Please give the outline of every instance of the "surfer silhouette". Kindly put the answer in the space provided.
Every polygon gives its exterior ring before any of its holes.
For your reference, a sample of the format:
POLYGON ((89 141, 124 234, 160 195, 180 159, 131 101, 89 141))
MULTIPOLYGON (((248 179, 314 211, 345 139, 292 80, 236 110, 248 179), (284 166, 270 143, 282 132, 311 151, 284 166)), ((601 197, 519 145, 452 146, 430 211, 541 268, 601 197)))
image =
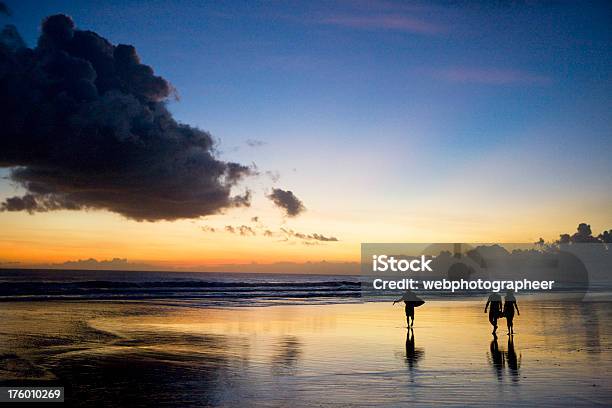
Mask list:
POLYGON ((489 321, 493 327, 492 335, 496 337, 497 323, 498 318, 502 316, 502 301, 501 296, 497 293, 491 293, 489 297, 485 306, 484 313, 487 313, 487 308, 489 308, 489 321))
POLYGON ((414 318, 415 316, 414 309, 424 304, 425 302, 417 296, 410 290, 406 290, 406 292, 398 299, 393 302, 393 305, 403 301, 405 304, 405 311, 407 324, 408 328, 412 327, 414 323, 414 318))
POLYGON ((516 308, 517 315, 521 316, 520 313, 513 290, 508 290, 506 294, 503 309, 503 314, 506 319, 507 323, 508 331, 508 335, 514 335, 513 327, 514 309, 516 308))

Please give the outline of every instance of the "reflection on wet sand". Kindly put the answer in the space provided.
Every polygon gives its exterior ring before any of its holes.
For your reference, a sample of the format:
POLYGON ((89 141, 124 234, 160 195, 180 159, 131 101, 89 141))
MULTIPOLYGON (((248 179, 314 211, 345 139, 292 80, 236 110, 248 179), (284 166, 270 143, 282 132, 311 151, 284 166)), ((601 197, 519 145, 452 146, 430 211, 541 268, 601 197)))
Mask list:
POLYGON ((510 335, 508 338, 506 352, 500 349, 497 336, 494 336, 489 346, 489 353, 488 357, 496 378, 498 381, 502 381, 504 373, 504 368, 507 366, 510 377, 513 382, 519 382, 519 373, 521 354, 517 355, 514 344, 514 336, 510 335))
POLYGON ((271 365, 272 370, 275 375, 290 375, 295 374, 297 366, 298 360, 301 354, 301 344, 296 336, 284 336, 275 346, 276 350, 273 355, 271 365))
POLYGON ((508 339, 506 355, 506 360, 508 361, 508 365, 509 371, 511 375, 512 380, 516 382, 519 381, 519 372, 521 356, 517 356, 514 345, 514 336, 510 335, 512 336, 508 336, 508 339))
POLYGON ((504 357, 502 353, 499 349, 498 340, 496 335, 491 342, 490 347, 490 357, 491 363, 494 369, 497 378, 500 382, 502 379, 503 370, 504 362, 504 357))
POLYGON ((600 323, 598 319, 598 315, 595 311, 593 305, 589 303, 584 303, 580 309, 581 319, 587 342, 586 352, 596 354, 601 351, 600 336, 599 329, 600 323))
POLYGON ((147 406, 152 400, 161 406, 235 406, 247 400, 251 406, 325 406, 342 404, 354 406, 443 405, 481 405, 483 401, 494 401, 501 405, 609 405, 612 388, 607 372, 612 371, 612 310, 608 304, 583 304, 523 303, 516 323, 518 336, 491 341, 489 325, 482 318, 482 305, 475 302, 430 302, 420 309, 420 326, 406 332, 402 316, 389 312, 389 304, 376 303, 315 306, 278 306, 262 308, 206 309, 195 307, 171 307, 146 304, 27 302, 4 304, 0 311, 0 384, 20 379, 65 384, 73 405, 96 406, 104 400, 108 406, 147 406), (482 359, 484 346, 488 359, 482 359), (503 390, 512 385, 511 394, 503 390))
POLYGON ((405 349, 406 347, 406 361, 409 368, 411 372, 416 366, 419 360, 423 357, 424 353, 423 348, 415 348, 415 342, 414 329, 412 328, 407 331, 405 349))

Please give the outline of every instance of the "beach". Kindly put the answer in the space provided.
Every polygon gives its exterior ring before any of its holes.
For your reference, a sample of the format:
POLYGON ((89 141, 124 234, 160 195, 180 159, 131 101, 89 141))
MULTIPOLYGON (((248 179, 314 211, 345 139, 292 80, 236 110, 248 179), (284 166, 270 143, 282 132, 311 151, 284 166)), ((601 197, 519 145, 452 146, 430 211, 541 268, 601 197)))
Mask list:
POLYGON ((519 301, 521 315, 515 319, 516 336, 506 336, 505 320, 500 320, 499 338, 494 342, 482 301, 431 301, 417 309, 414 331, 407 330, 402 307, 380 302, 359 303, 230 307, 192 305, 188 302, 142 301, 43 301, 3 302, 0 311, 0 377, 3 384, 53 384, 66 386, 66 399, 72 406, 88 406, 105 401, 106 406, 162 406, 367 406, 430 405, 479 406, 609 406, 612 401, 612 384, 608 379, 612 368, 612 308, 609 303, 519 301))

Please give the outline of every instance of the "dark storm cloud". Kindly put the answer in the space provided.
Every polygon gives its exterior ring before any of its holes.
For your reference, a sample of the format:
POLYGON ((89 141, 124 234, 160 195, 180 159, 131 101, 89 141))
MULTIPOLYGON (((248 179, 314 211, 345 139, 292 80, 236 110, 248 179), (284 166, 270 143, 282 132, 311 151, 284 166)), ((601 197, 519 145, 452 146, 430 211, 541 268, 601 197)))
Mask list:
POLYGON ((55 15, 45 19, 37 46, 33 49, 26 48, 14 27, 6 26, 0 38, 0 166, 11 168, 10 179, 26 190, 25 196, 8 198, 1 206, 1 210, 38 212, 65 209, 99 209, 111 211, 132 219, 153 221, 193 218, 216 213, 228 207, 249 205, 250 193, 232 197, 230 189, 252 171, 249 167, 217 159, 214 154, 213 139, 209 133, 176 121, 166 108, 165 101, 174 91, 165 79, 155 75, 152 68, 141 63, 134 47, 121 44, 115 46, 94 32, 77 30, 70 18, 64 15, 55 15))
POLYGON ((12 51, 19 50, 25 48, 25 44, 23 40, 19 34, 15 26, 11 25, 6 25, 0 33, 0 47, 5 47, 12 51))
POLYGON ((271 194, 267 195, 269 199, 274 202, 275 205, 285 210, 287 216, 291 217, 295 217, 301 213, 306 209, 301 201, 294 195, 292 191, 279 189, 280 188, 274 188, 271 194))
POLYGON ((0 2, 0 14, 4 14, 5 15, 10 16, 11 14, 10 10, 4 2, 0 2))
POLYGON ((36 201, 32 195, 27 194, 22 197, 13 197, 6 199, 6 201, 1 204, 0 207, 3 211, 26 211, 31 213, 35 211, 37 206, 36 201))

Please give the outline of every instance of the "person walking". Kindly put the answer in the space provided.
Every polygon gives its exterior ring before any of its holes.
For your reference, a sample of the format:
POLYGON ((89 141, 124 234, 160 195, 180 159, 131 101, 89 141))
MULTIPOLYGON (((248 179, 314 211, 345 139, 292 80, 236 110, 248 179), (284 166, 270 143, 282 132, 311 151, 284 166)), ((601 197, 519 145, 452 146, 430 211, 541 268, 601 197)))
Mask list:
POLYGON ((508 335, 513 335, 514 333, 513 327, 514 309, 520 317, 520 313, 513 290, 508 290, 506 294, 503 309, 503 314, 506 319, 507 323, 508 331, 508 335))
POLYGON ((393 302, 393 306, 394 305, 399 302, 405 302, 405 310, 407 325, 408 329, 414 325, 414 308, 423 305, 425 302, 417 296, 410 290, 406 290, 406 292, 398 299, 393 302))
POLYGON ((502 316, 502 301, 501 297, 498 293, 493 292, 490 295, 485 306, 484 313, 487 313, 487 308, 489 315, 489 321, 493 327, 492 335, 496 337, 497 323, 498 318, 502 316))

